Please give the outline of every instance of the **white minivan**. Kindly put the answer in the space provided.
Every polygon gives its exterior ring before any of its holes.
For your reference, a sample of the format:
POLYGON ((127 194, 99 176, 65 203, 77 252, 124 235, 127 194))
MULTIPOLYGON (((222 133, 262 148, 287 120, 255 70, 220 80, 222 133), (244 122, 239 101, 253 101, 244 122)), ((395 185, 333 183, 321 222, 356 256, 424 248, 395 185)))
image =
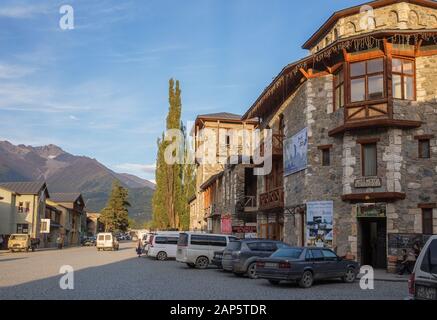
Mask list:
POLYGON ((413 273, 411 275, 409 282, 409 290, 412 298, 420 300, 437 300, 437 235, 435 235, 430 237, 420 254, 416 262, 413 273))
POLYGON ((188 232, 179 234, 179 239, 177 249, 176 259, 178 262, 187 264, 191 268, 206 269, 211 262, 214 256, 215 251, 219 251, 227 246, 230 241, 237 240, 239 239, 233 235, 210 234, 188 232))
POLYGON ((99 233, 97 236, 97 241, 96 246, 98 251, 103 250, 110 250, 114 251, 115 250, 119 250, 119 243, 116 238, 112 233, 99 233))
POLYGON ((162 261, 173 258, 176 258, 177 247, 179 236, 179 232, 167 232, 161 233, 157 233, 152 235, 149 239, 149 243, 147 251, 147 255, 158 260, 162 261))

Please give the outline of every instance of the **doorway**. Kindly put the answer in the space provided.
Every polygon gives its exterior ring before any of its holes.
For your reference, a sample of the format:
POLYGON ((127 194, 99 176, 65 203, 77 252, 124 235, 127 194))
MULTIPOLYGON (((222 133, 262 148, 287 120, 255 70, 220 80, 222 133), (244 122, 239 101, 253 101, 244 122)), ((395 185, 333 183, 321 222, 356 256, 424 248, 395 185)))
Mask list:
POLYGON ((359 220, 361 239, 361 265, 369 265, 378 269, 387 269, 387 243, 386 245, 387 227, 386 218, 363 218, 359 220))

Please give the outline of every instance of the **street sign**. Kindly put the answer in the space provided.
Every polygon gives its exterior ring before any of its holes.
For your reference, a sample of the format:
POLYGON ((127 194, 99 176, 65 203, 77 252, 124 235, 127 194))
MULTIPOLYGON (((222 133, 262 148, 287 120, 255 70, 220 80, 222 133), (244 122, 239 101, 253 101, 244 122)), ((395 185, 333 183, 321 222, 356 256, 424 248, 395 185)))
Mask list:
POLYGON ((365 204, 357 205, 357 218, 382 218, 386 217, 386 204, 384 203, 377 203, 373 204, 365 204))

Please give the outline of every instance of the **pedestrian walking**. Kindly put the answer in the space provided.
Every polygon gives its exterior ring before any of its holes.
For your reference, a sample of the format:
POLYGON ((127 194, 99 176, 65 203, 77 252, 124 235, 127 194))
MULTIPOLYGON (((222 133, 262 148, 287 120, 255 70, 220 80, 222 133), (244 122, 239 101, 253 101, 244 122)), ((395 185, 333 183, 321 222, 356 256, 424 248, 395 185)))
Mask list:
POLYGON ((4 239, 3 235, 0 235, 0 250, 4 249, 3 248, 4 239))
POLYGON ((61 234, 59 234, 56 241, 58 249, 62 249, 63 247, 63 238, 61 234))
POLYGON ((143 253, 143 248, 141 239, 139 239, 138 242, 136 250, 138 257, 141 257, 142 251, 143 253))
POLYGON ((420 241, 416 241, 413 245, 413 249, 414 255, 416 259, 417 260, 420 254, 422 249, 421 250, 421 246, 419 242, 420 241))

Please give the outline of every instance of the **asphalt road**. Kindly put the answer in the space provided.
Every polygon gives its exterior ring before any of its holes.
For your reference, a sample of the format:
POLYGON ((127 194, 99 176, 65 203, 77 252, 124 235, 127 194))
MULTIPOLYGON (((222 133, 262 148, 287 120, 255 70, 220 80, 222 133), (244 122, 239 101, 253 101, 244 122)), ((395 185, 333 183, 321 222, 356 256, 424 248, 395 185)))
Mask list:
POLYGON ((351 299, 368 300, 403 300, 407 295, 408 289, 406 283, 388 282, 375 282, 375 290, 361 290, 358 283, 345 284, 340 281, 328 281, 315 284, 311 289, 300 289, 294 284, 282 284, 278 287, 272 286, 265 280, 251 280, 220 271, 212 267, 206 270, 194 270, 174 261, 159 262, 145 257, 139 258, 135 255, 134 243, 122 243, 118 252, 97 252, 96 247, 73 248, 26 253, 13 253, 0 254, 0 300, 7 299, 103 299, 188 300, 193 299, 254 300, 292 300, 313 299, 322 300, 326 299, 347 300, 351 299), (62 290, 59 285, 62 275, 59 271, 64 264, 74 268, 74 290, 62 290))

